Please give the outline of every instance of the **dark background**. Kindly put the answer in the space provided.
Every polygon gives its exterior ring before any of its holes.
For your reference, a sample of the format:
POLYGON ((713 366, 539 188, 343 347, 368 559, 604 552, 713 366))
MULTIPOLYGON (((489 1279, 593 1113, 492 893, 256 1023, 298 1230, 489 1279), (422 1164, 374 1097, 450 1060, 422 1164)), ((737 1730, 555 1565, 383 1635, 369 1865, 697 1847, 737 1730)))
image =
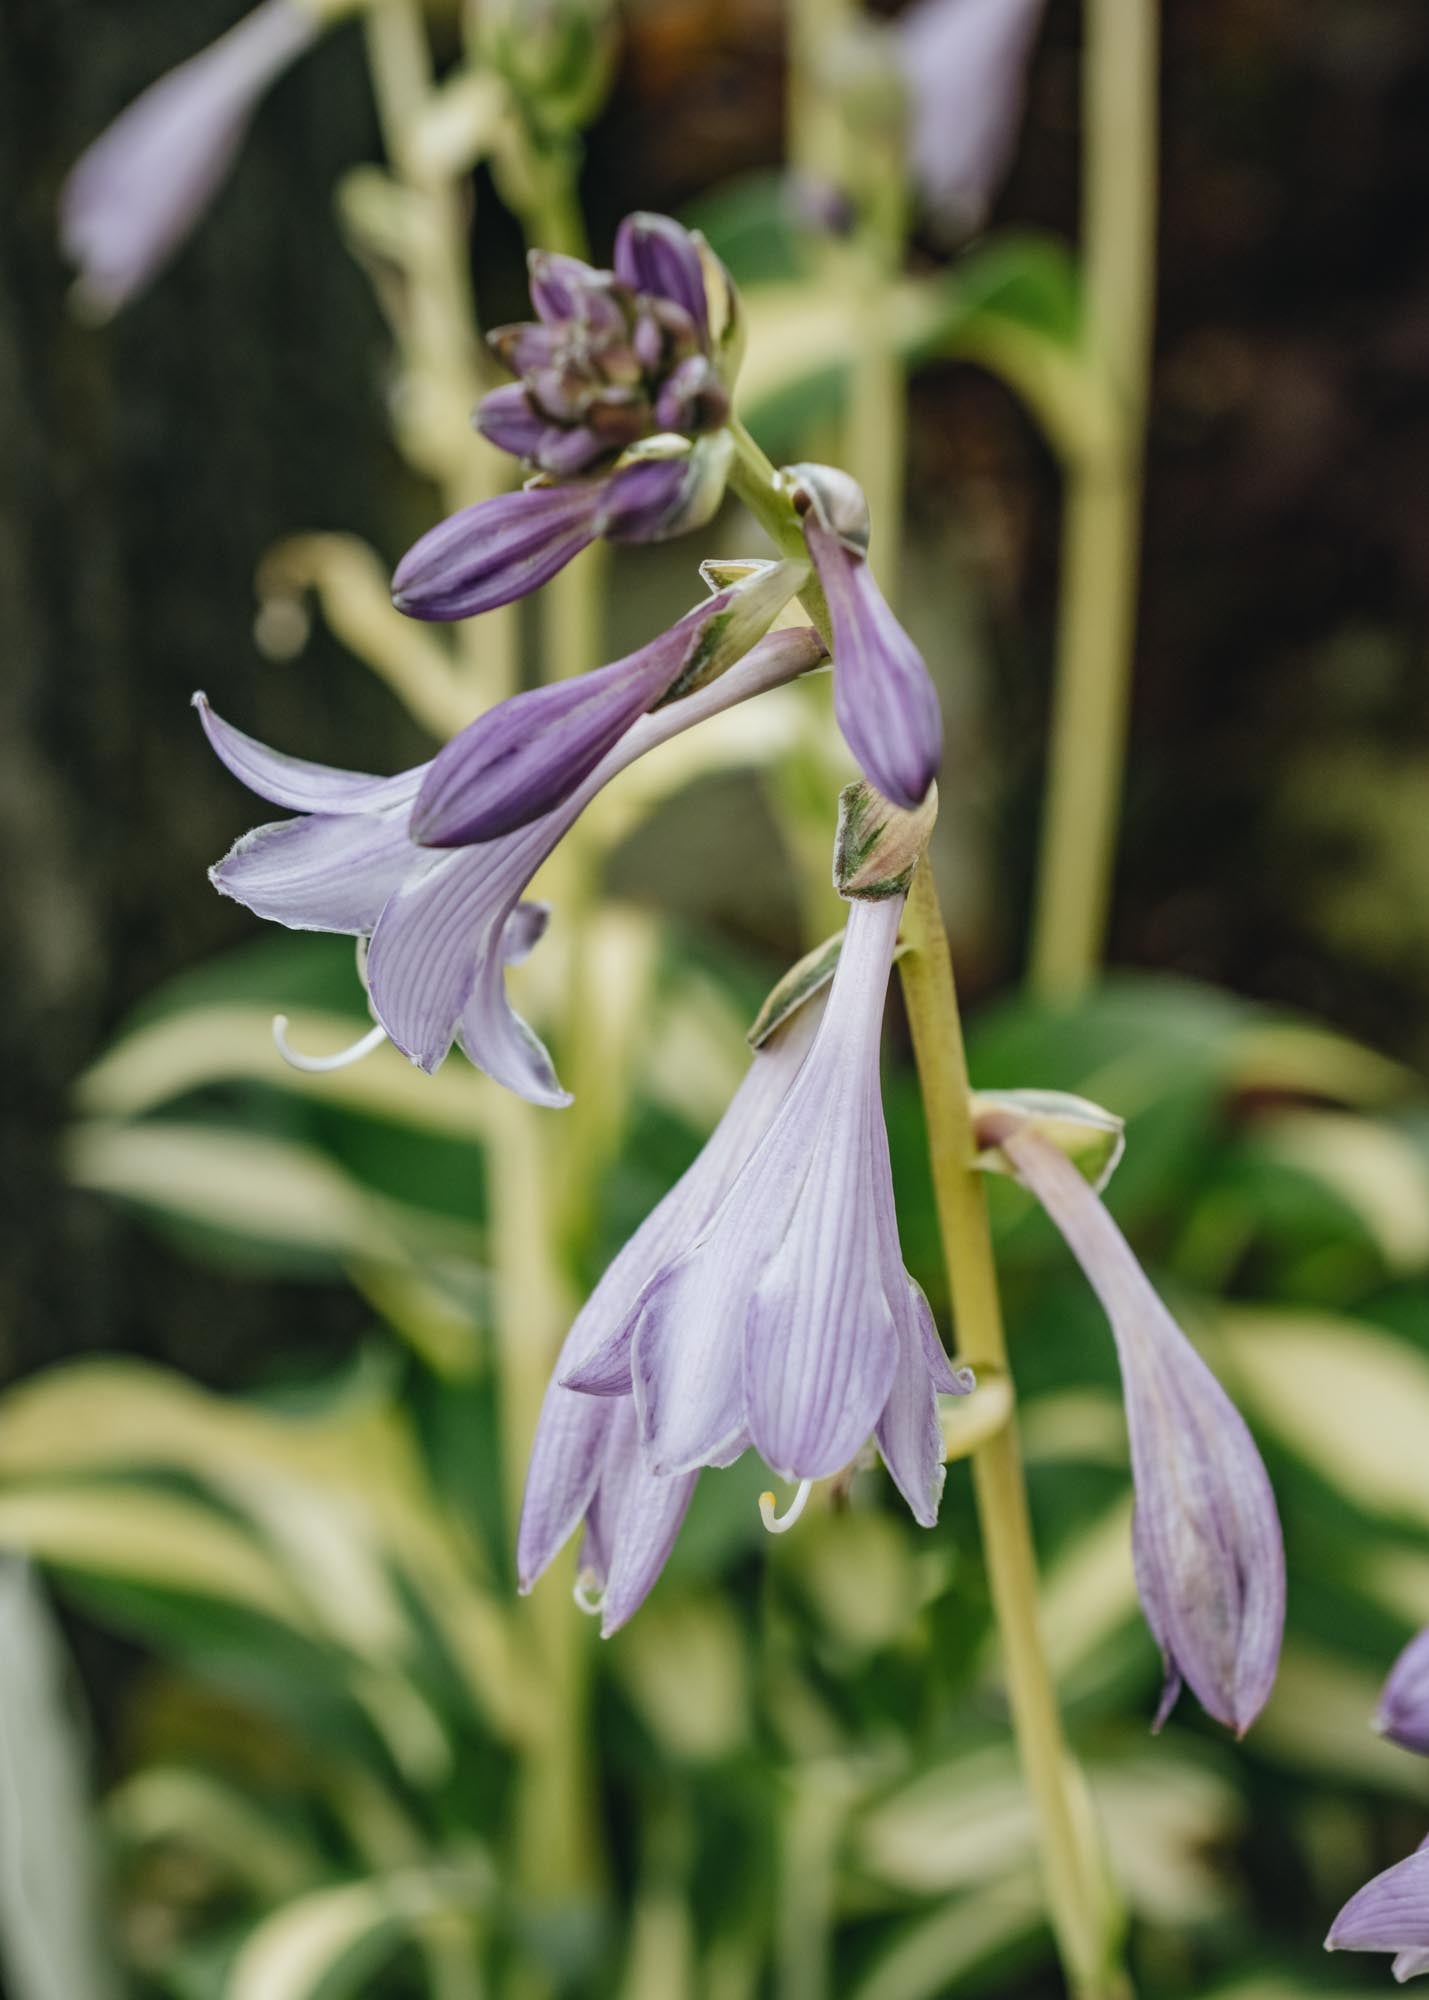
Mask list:
MULTIPOLYGON (((433 510, 384 441, 385 337, 366 286, 332 229, 332 182, 377 145, 356 35, 340 32, 277 87, 211 220, 153 292, 103 332, 73 323, 53 233, 58 184, 77 152, 142 85, 232 22, 229 0, 4 0, 0 12, 0 823, 4 830, 4 1142, 0 1210, 0 1337, 7 1374, 65 1354, 119 1346, 168 1357, 207 1380, 243 1380, 291 1327, 319 1350, 350 1338, 364 1312, 341 1288, 237 1285, 175 1257, 113 1208, 65 1189, 55 1157, 70 1083, 134 1003, 165 978, 252 933, 251 920, 208 890, 203 871, 245 823, 249 807, 201 744, 187 697, 206 685, 244 727, 303 753, 383 769, 404 753, 389 697, 319 632, 299 665, 272 667, 251 643, 253 564, 270 540, 303 527, 354 529, 394 556, 433 510)), ((1160 308, 1132 762, 1110 953, 1116 963, 1170 968, 1317 1012, 1412 1060, 1429 1048, 1429 683, 1424 659, 1429 570, 1429 13, 1420 0, 1175 0, 1166 7, 1160 308)), ((972 371, 942 368, 917 382, 910 532, 927 559, 952 546, 976 589, 994 666, 990 781, 978 788, 994 922, 962 941, 974 1005, 1017 975, 1034 847, 1056 581, 1057 485, 1050 458, 1007 395, 972 371)), ((765 1, 662 0, 633 15, 616 93, 590 144, 588 194, 598 249, 626 206, 672 207, 781 155, 781 18, 765 1)), ((1077 7, 1053 0, 1033 79, 1024 148, 996 218, 1073 232, 1076 218, 1077 7)), ((479 198, 476 262, 487 295, 510 297, 516 240, 479 198)))

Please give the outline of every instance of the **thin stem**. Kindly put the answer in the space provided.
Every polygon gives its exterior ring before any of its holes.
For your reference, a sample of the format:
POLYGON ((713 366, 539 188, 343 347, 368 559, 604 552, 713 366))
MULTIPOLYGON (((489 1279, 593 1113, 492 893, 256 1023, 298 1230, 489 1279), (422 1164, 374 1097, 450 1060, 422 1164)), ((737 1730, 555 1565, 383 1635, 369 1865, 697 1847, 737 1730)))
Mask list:
POLYGON ((1118 434, 1110 447, 1071 465, 1065 502, 1057 680, 1031 958, 1031 979, 1036 989, 1061 1002, 1075 999, 1092 980, 1104 946, 1122 781, 1126 719, 1134 642, 1145 426, 1154 303, 1157 166, 1158 0, 1087 0, 1083 84, 1083 256, 1087 305, 1088 363, 1109 385, 1118 434))
MULTIPOLYGON (((430 408, 418 421, 418 434, 452 438, 421 467, 436 478, 449 513, 491 497, 506 480, 503 456, 471 439, 466 419, 487 381, 470 280, 466 225, 461 197, 453 181, 433 177, 422 167, 413 136, 435 85, 431 49, 419 0, 380 0, 365 15, 368 60, 384 143, 392 171, 408 191, 417 221, 410 233, 408 268, 410 330, 404 339, 405 395, 430 408)), ((518 607, 513 604, 458 625, 454 638, 484 696, 494 701, 516 690, 519 658, 518 607)))
MULTIPOLYGON (((1013 1727, 1037 1817, 1050 1919, 1070 1988, 1078 2000, 1129 2000, 1131 1988, 1116 1962, 1116 1922, 1075 1766, 1068 1751, 1038 1620, 1036 1562, 1015 1412, 971 1454, 974 1489, 993 1605, 1004 1657, 1013 1727)), ((976 1150, 969 1109, 969 1083, 951 961, 930 862, 925 854, 916 871, 903 930, 910 949, 899 962, 925 1108, 940 1233, 951 1287, 960 1358, 1010 1380, 983 1180, 971 1164, 976 1150)))

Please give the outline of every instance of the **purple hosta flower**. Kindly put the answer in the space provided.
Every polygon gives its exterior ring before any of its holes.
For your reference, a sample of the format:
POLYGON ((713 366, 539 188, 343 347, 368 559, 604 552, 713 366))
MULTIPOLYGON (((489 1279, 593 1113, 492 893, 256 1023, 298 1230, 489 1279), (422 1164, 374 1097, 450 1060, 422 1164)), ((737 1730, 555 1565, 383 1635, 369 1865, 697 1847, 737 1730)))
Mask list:
POLYGON ((313 41, 319 26, 316 11, 299 0, 267 0, 205 50, 168 73, 135 100, 82 156, 66 180, 61 199, 61 239, 64 252, 79 269, 78 296, 95 316, 109 316, 146 285, 196 225, 234 161, 259 98, 275 78, 313 41))
POLYGON ((528 882, 591 798, 630 761, 686 728, 815 666, 824 650, 814 634, 806 630, 772 633, 720 679, 637 723, 553 812, 499 840, 446 851, 420 847, 409 836, 409 820, 428 765, 384 780, 284 757, 228 726, 196 696, 206 733, 223 762, 258 795, 302 815, 250 831, 210 873, 216 887, 259 914, 292 928, 339 932, 370 938, 366 967, 370 1006, 385 1034, 419 1067, 433 1072, 458 1040, 474 1065, 532 1102, 556 1106, 568 1102, 542 1044, 506 1001, 503 975, 513 941, 509 928, 528 882))
POLYGON ((710 1221, 733 1180, 767 1130, 814 1037, 823 1002, 817 997, 801 1008, 758 1052, 719 1124, 697 1159, 614 1258, 569 1331, 546 1393, 532 1450, 517 1546, 519 1588, 528 1591, 580 1523, 587 1528, 580 1563, 582 1602, 600 1612, 606 1637, 624 1623, 643 1602, 669 1554, 694 1489, 698 1471, 658 1477, 645 1468, 634 1397, 592 1395, 564 1386, 562 1378, 588 1361, 631 1316, 645 1287, 710 1221))
POLYGON ((1398 1983, 1429 1972, 1429 1836, 1415 1853, 1380 1873, 1358 1891, 1339 1912, 1325 1941, 1326 1949, 1394 1953, 1392 1972, 1398 1983))
POLYGON ((490 442, 556 477, 573 477, 615 457, 630 446, 660 431, 696 436, 721 429, 729 417, 728 385, 712 330, 707 282, 729 297, 730 281, 701 240, 665 216, 636 214, 626 218, 617 235, 613 270, 599 270, 573 257, 533 250, 529 258, 531 295, 538 319, 493 330, 489 344, 519 380, 485 398, 474 416, 477 427, 490 442))
POLYGON ((1429 1627, 1407 1644, 1396 1659, 1385 1684, 1374 1722, 1377 1731, 1399 1746, 1429 1756, 1429 1627))
POLYGON ((762 636, 807 576, 807 565, 788 561, 759 567, 748 579, 717 592, 648 644, 622 660, 579 677, 529 690, 495 706, 435 756, 418 795, 409 831, 424 846, 448 847, 486 841, 518 828, 557 806, 614 746, 640 715, 662 702, 682 697, 721 674, 762 636))
POLYGON ((516 600, 537 589, 598 537, 619 542, 656 542, 706 525, 722 499, 730 458, 729 438, 722 434, 677 451, 633 457, 612 472, 563 484, 537 483, 464 509, 424 535, 401 560, 393 577, 393 602, 400 611, 424 621, 446 622, 464 619, 516 600))
POLYGON ((942 753, 942 723, 939 701, 921 656, 885 601, 868 564, 869 516, 862 490, 849 475, 826 466, 802 464, 786 468, 781 477, 803 517, 805 538, 828 603, 832 625, 836 715, 843 734, 861 769, 882 795, 907 811, 921 804, 936 776, 942 753))
POLYGON ((1209 1713, 1242 1735, 1270 1694, 1279 1657, 1285 1606, 1284 1553, 1274 1498, 1260 1455, 1239 1412, 1164 1307, 1093 1186, 1032 1121, 1003 1112, 979 1121, 979 1139, 998 1146, 1064 1237, 1106 1310, 1116 1344, 1125 1396, 1136 1497, 1133 1554, 1143 1610, 1166 1663, 1167 1679, 1155 1726, 1165 1721, 1185 1681, 1209 1713))
POLYGON ((669 1255, 602 1346, 561 1377, 566 1386, 595 1394, 633 1394, 645 1464, 658 1477, 681 1477, 702 1466, 727 1465, 751 1444, 779 1475, 802 1483, 795 1513, 812 1482, 848 1467, 873 1434, 896 1483, 920 1524, 935 1521, 943 1480, 943 1445, 936 1394, 967 1392, 972 1379, 949 1368, 925 1300, 902 1266, 879 1081, 879 1049, 884 1000, 905 895, 853 902, 827 1006, 808 1056, 758 1144, 717 1210, 680 1253, 669 1255))
POLYGON ((1012 159, 1022 115, 1026 73, 1040 24, 1044 0, 916 0, 893 28, 895 50, 909 97, 909 170, 945 236, 964 237, 980 227, 1012 159))

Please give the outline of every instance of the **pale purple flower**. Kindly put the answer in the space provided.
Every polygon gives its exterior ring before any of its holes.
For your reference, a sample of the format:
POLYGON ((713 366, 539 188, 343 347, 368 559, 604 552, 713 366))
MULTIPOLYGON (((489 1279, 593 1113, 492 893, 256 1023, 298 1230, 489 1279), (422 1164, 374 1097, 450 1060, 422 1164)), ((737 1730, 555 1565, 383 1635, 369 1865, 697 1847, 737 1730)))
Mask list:
POLYGON ((215 886, 257 914, 291 927, 370 937, 366 966, 370 1007, 385 1034, 421 1069, 434 1071, 457 1040, 478 1069, 532 1102, 557 1106, 569 1101, 538 1038, 510 1007, 502 978, 509 951, 508 927, 530 879, 595 793, 641 754, 707 717, 806 671, 823 656, 820 641, 807 630, 772 633, 718 680, 636 723, 556 809, 518 831, 479 845, 441 851, 419 846, 409 836, 411 812, 428 764, 386 779, 332 769, 275 753, 218 719, 202 696, 195 698, 210 742, 229 769, 260 796, 301 814, 247 833, 210 873, 215 886))
POLYGON ((914 1517, 927 1526, 935 1520, 944 1477, 936 1394, 967 1392, 972 1378, 950 1369, 925 1300, 901 1262, 879 1078, 879 1046, 886 989, 904 898, 900 893, 875 902, 853 902, 829 999, 810 1052, 758 1145, 711 1219, 647 1283, 636 1305, 591 1355, 562 1376, 566 1385, 595 1394, 633 1394, 646 1466, 657 1476, 680 1476, 703 1466, 728 1464, 751 1444, 778 1475, 804 1483, 836 1473, 856 1458, 872 1434, 914 1517))
POLYGON ((1394 1953, 1392 1972, 1400 1984, 1429 1972, 1429 1836, 1413 1854, 1382 1872, 1361 1888, 1339 1912, 1325 1941, 1325 1949, 1394 1953))
POLYGON ((1013 158, 1023 111, 1026 75, 1043 13, 1043 0, 917 0, 893 25, 895 51, 910 99, 909 171, 943 233, 951 239, 968 235, 981 226, 1013 158))
POLYGON ((1375 1728, 1392 1742, 1423 1755, 1429 1755, 1429 1627, 1407 1644, 1397 1658, 1385 1683, 1375 1720, 1375 1728))
POLYGON ((259 99, 271 83, 316 38, 317 15, 297 0, 265 0, 232 29, 144 91, 85 152, 68 176, 61 197, 61 243, 66 254, 79 270, 78 292, 82 303, 96 316, 109 316, 149 282, 200 220, 235 159, 259 99))
POLYGON ((518 1585, 526 1593, 583 1520, 587 1529, 580 1564, 582 1578, 598 1593, 603 1633, 607 1636, 627 1620, 645 1599, 669 1554, 696 1484, 697 1470, 660 1477, 644 1467, 634 1397, 593 1395, 564 1386, 562 1378, 589 1360, 628 1319, 648 1281, 681 1252, 709 1221, 738 1172, 759 1142, 806 1055, 822 1010, 822 996, 815 996, 758 1052, 718 1125, 698 1158, 617 1253, 567 1334, 542 1406, 529 1467, 517 1548, 518 1585))
POLYGON ((705 525, 722 498, 729 460, 728 439, 721 434, 683 452, 633 459, 607 474, 559 484, 537 484, 478 503, 453 515, 422 536, 401 560, 393 577, 393 603, 408 616, 437 623, 461 620, 514 601, 540 587, 597 538, 627 543, 657 541, 705 525))
POLYGON ((1111 1324, 1123 1381, 1135 1488, 1134 1557, 1142 1608, 1165 1661, 1167 1679, 1155 1726, 1166 1719, 1185 1681, 1211 1716, 1242 1735, 1268 1699, 1276 1672, 1284 1624, 1285 1586, 1283 1545, 1273 1493, 1260 1456, 1241 1415, 1161 1302, 1094 1188, 1059 1149, 1024 1120, 1001 1114, 979 1123, 980 1137, 997 1144, 1061 1233, 1101 1301, 1111 1324))
POLYGON ((412 838, 425 846, 448 847, 487 841, 514 830, 554 808, 615 745, 641 714, 716 677, 760 639, 807 575, 807 565, 785 562, 762 566, 749 577, 708 597, 654 640, 623 659, 580 676, 528 690, 496 705, 436 754, 419 791, 410 827, 412 838))
POLYGON ((942 754, 942 720, 938 698, 921 655, 883 597, 867 560, 870 523, 863 491, 849 475, 828 466, 801 464, 786 468, 781 477, 802 514, 805 539, 828 603, 833 635, 835 713, 842 733, 864 774, 884 797, 907 811, 920 805, 936 777, 942 754))

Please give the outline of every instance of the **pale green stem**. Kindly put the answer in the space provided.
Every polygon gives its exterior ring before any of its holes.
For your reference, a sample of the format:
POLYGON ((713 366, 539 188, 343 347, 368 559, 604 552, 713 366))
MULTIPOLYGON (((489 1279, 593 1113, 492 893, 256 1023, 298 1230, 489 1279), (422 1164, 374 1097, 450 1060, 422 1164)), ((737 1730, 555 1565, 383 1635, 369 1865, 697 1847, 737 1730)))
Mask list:
MULTIPOLYGON (((1074 2000, 1130 2000, 1130 1986, 1117 1963, 1118 1917, 1079 1772, 1068 1752, 1038 1617, 1036 1566, 983 1182, 972 1164, 975 1154, 965 1053, 948 944, 927 854, 915 873, 903 929, 909 949, 900 963, 925 1109, 941 1238, 952 1292, 960 1357, 1007 1383, 1007 1418, 971 1454, 975 1493, 992 1597, 1006 1666, 1014 1732, 1037 1817, 1051 1922, 1074 2000)), ((767 459, 742 427, 736 427, 735 488, 781 548, 788 550, 800 533, 791 504, 774 485, 767 459)), ((815 585, 803 594, 807 610, 827 636, 827 606, 815 585)))
MULTIPOLYGON (((384 142, 392 172, 406 186, 419 222, 412 232, 408 264, 410 330, 403 343, 408 390, 430 398, 441 423, 451 425, 452 446, 436 469, 445 510, 452 513, 500 491, 506 475, 503 457, 470 437, 466 421, 487 380, 470 281, 466 227, 458 188, 448 179, 431 177, 423 168, 412 137, 432 95, 434 76, 431 51, 420 0, 378 0, 365 15, 368 59, 384 142)), ((482 696, 492 702, 516 690, 519 660, 518 606, 501 607, 457 626, 454 639, 482 696)))
MULTIPOLYGON (((1129 2000, 1131 1988, 1117 1962, 1119 1923, 1077 1770, 1067 1747, 1038 1617, 1036 1562, 1015 1413, 1010 1397, 1007 1418, 972 1454, 971 1464, 984 1556, 1007 1677, 1009 1702, 1019 1755, 1035 1808, 1050 1919, 1071 1992, 1079 2000, 1129 2000)), ((930 862, 925 853, 915 875, 903 929, 909 949, 899 962, 925 1110, 939 1225, 952 1295, 959 1359, 1010 1381, 983 1179, 972 1163, 976 1150, 970 1114, 967 1068, 950 955, 930 862)))
POLYGON ((1069 464, 1065 505, 1057 677, 1030 968, 1033 987, 1055 1001, 1074 1001, 1094 978, 1104 947, 1120 804, 1136 613, 1145 425, 1154 305, 1158 132, 1158 0, 1086 0, 1083 85, 1083 244, 1089 369, 1106 381, 1116 418, 1114 442, 1069 464))

